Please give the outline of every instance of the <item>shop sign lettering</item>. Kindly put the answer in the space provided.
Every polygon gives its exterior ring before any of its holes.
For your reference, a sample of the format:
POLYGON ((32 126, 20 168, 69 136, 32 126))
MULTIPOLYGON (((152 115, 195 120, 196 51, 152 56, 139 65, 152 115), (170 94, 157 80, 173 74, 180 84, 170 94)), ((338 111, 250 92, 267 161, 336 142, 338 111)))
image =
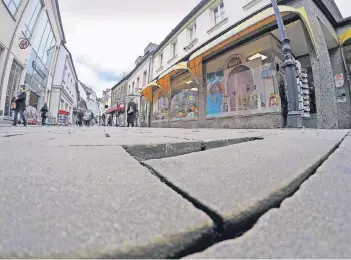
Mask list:
POLYGON ((244 57, 241 55, 235 54, 231 56, 228 60, 227 65, 227 69, 231 68, 232 67, 237 66, 244 63, 245 61, 244 57))

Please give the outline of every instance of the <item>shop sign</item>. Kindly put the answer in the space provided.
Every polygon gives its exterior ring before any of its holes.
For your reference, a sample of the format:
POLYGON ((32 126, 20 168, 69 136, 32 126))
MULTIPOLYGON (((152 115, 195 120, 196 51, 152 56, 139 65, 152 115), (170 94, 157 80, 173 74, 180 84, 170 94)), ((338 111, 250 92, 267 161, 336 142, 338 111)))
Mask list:
POLYGON ((335 83, 337 88, 339 88, 343 86, 344 84, 344 77, 343 73, 339 73, 341 74, 336 74, 335 77, 335 83))
POLYGON ((110 107, 107 111, 107 113, 111 113, 118 109, 118 106, 117 105, 110 107))
POLYGON ((67 111, 63 110, 59 110, 58 114, 61 115, 68 115, 71 114, 67 111))
POLYGON ((244 63, 245 63, 245 59, 242 55, 236 54, 232 55, 228 60, 227 65, 227 69, 231 68, 232 67, 240 65, 244 63))
POLYGON ((45 68, 41 68, 40 65, 33 60, 32 62, 32 66, 33 68, 40 76, 41 77, 44 79, 46 78, 46 73, 44 72, 45 68))

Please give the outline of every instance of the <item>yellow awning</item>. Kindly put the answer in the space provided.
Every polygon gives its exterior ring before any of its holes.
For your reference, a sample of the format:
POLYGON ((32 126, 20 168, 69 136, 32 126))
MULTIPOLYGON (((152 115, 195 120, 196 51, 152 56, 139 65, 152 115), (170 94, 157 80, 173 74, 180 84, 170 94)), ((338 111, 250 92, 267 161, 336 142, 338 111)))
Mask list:
POLYGON ((338 38, 340 45, 342 45, 348 40, 351 38, 351 28, 349 29, 345 32, 346 33, 341 34, 338 38))
MULTIPOLYGON (((202 57, 206 56, 220 49, 244 36, 256 31, 266 25, 276 21, 276 19, 273 8, 268 8, 244 22, 240 24, 236 27, 214 40, 210 43, 197 51, 190 57, 190 62, 189 67, 193 70, 194 66, 197 66, 202 61, 202 57), (195 59, 200 57, 201 55, 201 60, 194 62, 195 59)), ((306 26, 316 52, 317 52, 317 45, 314 37, 309 19, 306 12, 305 8, 303 7, 297 9, 292 7, 286 6, 279 6, 282 17, 290 14, 294 14, 299 15, 302 20, 306 26)))
POLYGON ((154 86, 159 87, 157 88, 161 88, 161 87, 157 82, 156 80, 150 83, 145 87, 143 89, 141 92, 142 95, 145 96, 146 100, 150 102, 152 101, 152 90, 154 86))

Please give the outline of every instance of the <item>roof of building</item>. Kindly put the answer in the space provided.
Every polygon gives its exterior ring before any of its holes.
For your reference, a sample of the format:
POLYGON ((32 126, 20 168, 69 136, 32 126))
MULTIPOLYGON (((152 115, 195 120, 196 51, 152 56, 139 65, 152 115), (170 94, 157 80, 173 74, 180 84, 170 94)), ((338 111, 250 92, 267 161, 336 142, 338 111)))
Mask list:
POLYGON ((58 18, 60 27, 62 32, 63 40, 64 45, 66 42, 66 40, 63 26, 61 14, 58 0, 55 0, 55 3, 57 7, 58 18))
POLYGON ((66 45, 62 42, 62 46, 65 48, 69 55, 72 63, 73 69, 77 79, 79 80, 78 78, 78 74, 77 74, 73 59, 71 52, 69 50, 66 45))
POLYGON ((152 52, 146 52, 140 62, 134 67, 132 71, 131 71, 119 81, 111 88, 112 91, 117 87, 124 81, 130 77, 145 61, 148 58, 153 55, 154 51, 152 52))

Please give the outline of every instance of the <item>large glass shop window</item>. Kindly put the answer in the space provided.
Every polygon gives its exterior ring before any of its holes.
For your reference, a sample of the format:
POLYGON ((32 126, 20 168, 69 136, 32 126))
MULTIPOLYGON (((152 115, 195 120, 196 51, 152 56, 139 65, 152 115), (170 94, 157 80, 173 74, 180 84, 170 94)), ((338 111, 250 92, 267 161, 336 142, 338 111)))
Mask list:
POLYGON ((187 72, 171 81, 171 103, 170 116, 170 120, 184 120, 194 119, 198 118, 198 87, 191 75, 187 72))
POLYGON ((162 121, 167 121, 169 117, 169 99, 164 91, 160 89, 156 89, 153 93, 153 114, 152 116, 153 122, 162 121))
POLYGON ((279 60, 274 55, 274 48, 279 48, 272 36, 267 35, 252 42, 227 53, 205 64, 206 68, 207 90, 207 94, 206 113, 207 117, 213 117, 243 115, 260 113, 275 112, 279 112, 281 109, 280 105, 279 86, 277 71, 277 67, 281 65, 279 60))

